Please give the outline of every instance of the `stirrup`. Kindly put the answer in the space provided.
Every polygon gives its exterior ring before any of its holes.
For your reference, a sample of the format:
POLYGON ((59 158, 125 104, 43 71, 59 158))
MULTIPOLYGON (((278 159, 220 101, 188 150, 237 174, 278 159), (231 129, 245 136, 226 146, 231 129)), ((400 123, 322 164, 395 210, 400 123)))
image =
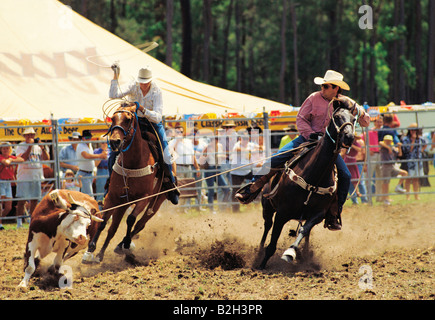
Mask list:
POLYGON ((254 200, 258 195, 261 192, 262 188, 260 188, 253 192, 251 192, 251 187, 254 183, 251 182, 238 190, 237 191, 235 197, 240 203, 244 204, 248 204, 254 200))

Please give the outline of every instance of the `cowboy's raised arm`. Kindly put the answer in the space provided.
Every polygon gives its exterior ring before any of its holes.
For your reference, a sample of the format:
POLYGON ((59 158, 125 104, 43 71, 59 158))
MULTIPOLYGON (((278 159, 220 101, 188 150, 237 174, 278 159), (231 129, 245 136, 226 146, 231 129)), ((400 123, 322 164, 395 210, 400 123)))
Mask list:
POLYGON ((113 79, 111 82, 109 93, 109 98, 114 99, 118 99, 128 95, 132 93, 135 87, 135 82, 133 82, 120 88, 120 91, 119 88, 119 84, 118 80, 113 79))

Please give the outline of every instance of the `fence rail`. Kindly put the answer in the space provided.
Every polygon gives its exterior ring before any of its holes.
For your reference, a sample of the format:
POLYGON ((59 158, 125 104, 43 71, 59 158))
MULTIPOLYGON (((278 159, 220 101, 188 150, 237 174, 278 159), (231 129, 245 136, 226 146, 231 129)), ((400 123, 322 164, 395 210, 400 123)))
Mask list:
MULTIPOLYGON (((268 128, 269 118, 265 112, 263 119, 256 118, 226 119, 164 120, 168 129, 167 134, 169 139, 186 139, 192 142, 196 140, 205 145, 216 138, 225 145, 225 149, 207 153, 226 159, 234 159, 233 155, 237 155, 238 159, 243 159, 243 153, 234 153, 231 148, 243 137, 242 128, 231 131, 224 131, 221 126, 224 120, 243 121, 238 123, 253 125, 262 124, 262 130, 256 135, 251 135, 250 142, 254 141, 262 146, 261 152, 255 154, 257 158, 269 156, 278 150, 280 140, 286 133, 282 131, 275 131, 271 132, 268 128), (186 130, 182 137, 173 137, 175 126, 181 124, 186 130), (198 125, 206 120, 209 127, 198 125), (232 141, 233 145, 225 144, 225 141, 232 141)), ((187 187, 185 191, 191 191, 197 194, 196 198, 187 198, 181 201, 179 208, 207 208, 212 209, 216 206, 238 210, 238 202, 231 198, 232 191, 240 187, 241 183, 247 182, 252 176, 246 175, 247 179, 237 179, 237 184, 233 183, 235 173, 231 172, 223 175, 225 186, 216 183, 208 184, 204 181, 200 184, 187 187), (214 194, 213 198, 206 198, 209 194, 214 194)), ((60 150, 67 145, 82 142, 64 141, 59 140, 59 126, 56 120, 52 120, 50 125, 32 126, 36 128, 42 128, 38 131, 51 132, 51 140, 42 141, 38 143, 49 150, 50 160, 38 162, 44 167, 44 177, 38 181, 43 185, 43 195, 53 189, 61 187, 64 180, 62 173, 59 156, 60 150)), ((218 171, 224 171, 236 168, 240 163, 235 162, 221 161, 217 169, 213 168, 209 169, 201 168, 199 171, 192 167, 183 168, 177 165, 177 172, 180 177, 196 178, 198 180, 218 171)), ((424 110, 420 116, 419 111, 413 111, 403 117, 406 123, 396 130, 406 133, 407 127, 406 122, 414 122, 427 133, 435 131, 435 126, 427 125, 429 112, 424 110), (425 125, 420 126, 419 122, 423 117, 425 125)), ((377 176, 371 177, 366 174, 361 177, 360 184, 366 187, 366 197, 368 203, 373 203, 375 198, 395 194, 394 192, 383 193, 379 190, 373 191, 371 185, 390 179, 377 176)), ((93 124, 63 124, 62 127, 65 131, 67 127, 84 128, 92 130, 95 137, 90 142, 94 148, 100 143, 107 142, 99 138, 103 131, 100 124, 95 124, 95 131, 93 124)), ((375 160, 370 154, 370 148, 379 146, 370 145, 367 140, 365 145, 366 161, 357 161, 357 165, 367 165, 367 172, 372 172, 373 166, 386 164, 386 162, 375 160)), ((433 167, 435 145, 429 142, 426 149, 431 152, 429 157, 422 159, 429 167, 433 167)), ((36 200, 31 197, 15 198, 15 188, 13 188, 13 199, 0 198, 0 205, 12 200, 14 204, 19 200, 36 200)), ((23 132, 28 126, 3 126, 0 130, 7 130, 11 128, 16 128, 18 132, 23 132)), ((3 216, 3 220, 22 218, 27 216, 15 217, 13 209, 7 218, 3 216)), ((367 138, 369 128, 358 128, 357 134, 364 133, 367 138)), ((273 118, 282 120, 286 118, 291 122, 295 121, 294 116, 290 117, 277 116, 273 118)), ((428 179, 435 177, 435 175, 427 172, 419 178, 428 179)), ((9 183, 15 184, 23 181, 13 180, 5 181, 0 179, 0 184, 9 183)), ((93 189, 93 197, 100 197, 104 194, 93 189)), ((200 163, 200 152, 194 154, 186 154, 186 156, 195 156, 200 163)), ((393 162, 399 165, 413 160, 398 160, 393 162)), ((434 188, 427 191, 417 191, 422 194, 435 193, 434 188)), ((97 179, 95 170, 92 177, 83 177, 83 179, 97 179)), ((107 175, 97 177, 107 179, 107 175)), ((431 115, 435 120, 435 111, 431 115)), ((412 177, 401 177, 405 180, 412 177)), ((89 160, 75 160, 77 162, 89 160)), ((29 160, 21 164, 30 163, 29 160)), ((429 121, 432 125, 435 121, 429 121)))

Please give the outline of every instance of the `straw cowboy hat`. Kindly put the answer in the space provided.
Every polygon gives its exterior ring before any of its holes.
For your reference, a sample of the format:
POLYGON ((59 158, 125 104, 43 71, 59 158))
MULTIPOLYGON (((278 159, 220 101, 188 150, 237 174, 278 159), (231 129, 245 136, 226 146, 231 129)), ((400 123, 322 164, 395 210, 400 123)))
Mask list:
POLYGON ((69 140, 73 140, 77 139, 76 140, 80 139, 80 133, 76 131, 72 133, 72 135, 68 137, 69 140))
POLYGON ((150 67, 148 66, 144 67, 146 68, 141 68, 138 73, 137 82, 145 84, 150 82, 152 79, 152 71, 150 67))
POLYGON ((30 127, 26 128, 22 134, 22 135, 31 134, 36 134, 36 133, 33 127, 30 127))
POLYGON ((393 141, 393 139, 392 135, 385 135, 383 139, 383 141, 393 141))
POLYGON ((350 89, 349 85, 345 82, 343 81, 343 77, 344 78, 342 74, 332 70, 327 70, 324 77, 325 78, 317 77, 314 79, 314 83, 318 85, 327 84, 333 84, 338 86, 344 90, 350 90, 350 89))
POLYGON ((236 123, 232 120, 228 120, 224 122, 222 122, 224 123, 220 126, 224 128, 231 127, 236 127, 236 123))

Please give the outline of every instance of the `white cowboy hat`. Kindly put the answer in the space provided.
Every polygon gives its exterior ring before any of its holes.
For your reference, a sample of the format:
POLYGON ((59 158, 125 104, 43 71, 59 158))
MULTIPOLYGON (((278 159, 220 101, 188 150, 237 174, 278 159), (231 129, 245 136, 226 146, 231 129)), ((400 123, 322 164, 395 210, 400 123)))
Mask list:
POLYGON ((71 140, 77 139, 77 140, 81 138, 80 135, 80 133, 76 131, 74 132, 73 132, 71 136, 68 137, 70 141, 71 140))
POLYGON ((325 74, 324 78, 318 77, 315 78, 314 81, 315 84, 320 85, 328 83, 336 85, 345 90, 350 90, 350 89, 349 85, 345 82, 343 81, 343 77, 344 78, 342 74, 332 70, 328 70, 325 74))
POLYGON ((149 83, 152 79, 152 71, 150 67, 148 66, 144 67, 146 68, 141 68, 138 73, 137 82, 140 83, 149 83))
POLYGON ((33 127, 30 127, 26 128, 22 134, 22 135, 31 134, 36 134, 36 133, 33 127))

